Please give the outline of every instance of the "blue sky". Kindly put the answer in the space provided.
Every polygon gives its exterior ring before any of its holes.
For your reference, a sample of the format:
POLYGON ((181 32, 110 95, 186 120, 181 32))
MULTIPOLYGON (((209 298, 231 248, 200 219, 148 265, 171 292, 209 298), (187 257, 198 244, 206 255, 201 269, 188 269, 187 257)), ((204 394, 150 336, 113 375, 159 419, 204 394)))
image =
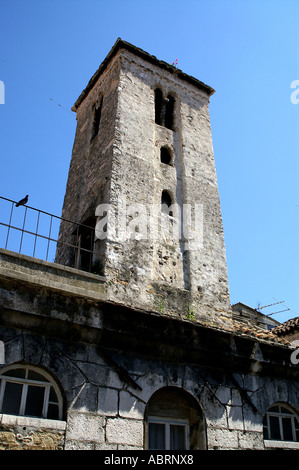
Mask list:
POLYGON ((76 126, 76 119, 71 107, 118 37, 134 44, 160 59, 172 63, 177 57, 179 68, 214 88, 217 92, 211 97, 210 114, 225 236, 231 298, 231 303, 242 302, 253 307, 268 305, 280 300, 286 303, 262 310, 266 314, 289 307, 289 311, 273 316, 280 321, 299 315, 299 247, 298 236, 299 220, 298 161, 299 133, 299 105, 291 102, 291 83, 299 78, 299 1, 292 0, 108 0, 0 0, 0 80, 5 84, 5 104, 0 104, 0 152, 1 158, 0 195, 16 201, 29 192, 29 205, 60 216, 61 212, 76 126))

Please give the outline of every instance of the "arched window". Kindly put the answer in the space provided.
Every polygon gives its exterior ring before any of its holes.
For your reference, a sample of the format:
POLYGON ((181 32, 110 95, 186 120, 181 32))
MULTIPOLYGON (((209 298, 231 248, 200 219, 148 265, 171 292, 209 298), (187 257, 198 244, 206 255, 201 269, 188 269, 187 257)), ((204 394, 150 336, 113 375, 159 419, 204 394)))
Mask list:
POLYGON ((163 94, 162 92, 158 87, 155 91, 155 123, 161 125, 162 125, 162 112, 163 94))
POLYGON ((173 216, 173 213, 171 209, 172 201, 172 197, 170 193, 166 190, 164 190, 162 191, 161 200, 161 209, 162 213, 171 216, 173 216))
POLYGON ((167 190, 163 190, 162 193, 161 200, 161 204, 164 205, 168 207, 170 207, 172 203, 172 198, 170 194, 167 190))
POLYGON ((153 450, 185 450, 189 449, 193 450, 206 449, 206 429, 204 417, 200 407, 195 398, 185 391, 181 389, 173 387, 165 387, 154 393, 147 404, 145 420, 146 428, 145 432, 146 440, 146 448, 153 450))
POLYGON ((92 268, 93 255, 94 249, 94 237, 95 233, 96 217, 89 217, 83 224, 77 225, 76 232, 76 236, 77 240, 76 244, 77 246, 75 258, 75 267, 79 269, 84 271, 91 272, 92 268))
POLYGON ((160 157, 161 163, 163 163, 169 165, 170 165, 172 160, 172 156, 170 150, 166 147, 161 147, 160 152, 160 157))
POLYGON ((90 141, 92 142, 95 137, 97 136, 99 129, 101 117, 103 100, 103 98, 102 96, 98 103, 95 104, 93 111, 93 119, 92 128, 91 137, 90 141))
POLYGON ((286 405, 282 404, 277 404, 270 407, 265 416, 263 422, 263 432, 265 440, 288 441, 299 442, 299 425, 298 416, 286 405))
POLYGON ((175 99, 172 95, 168 95, 165 99, 163 96, 163 91, 159 88, 155 88, 155 123, 165 127, 171 130, 174 130, 174 115, 175 99))
POLYGON ((0 376, 0 413, 13 415, 43 418, 59 420, 63 419, 62 416, 62 396, 58 386, 50 375, 42 369, 34 366, 16 364, 2 369, 0 376))
POLYGON ((165 101, 165 127, 166 127, 171 130, 173 130, 174 112, 174 105, 175 101, 173 96, 169 95, 168 95, 165 101))

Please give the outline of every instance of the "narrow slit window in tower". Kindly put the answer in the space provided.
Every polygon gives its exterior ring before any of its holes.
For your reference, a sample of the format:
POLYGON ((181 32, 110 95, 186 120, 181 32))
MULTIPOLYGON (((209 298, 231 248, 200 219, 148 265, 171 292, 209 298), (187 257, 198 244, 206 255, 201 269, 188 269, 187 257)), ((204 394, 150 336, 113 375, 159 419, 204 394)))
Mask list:
POLYGON ((161 125, 162 125, 162 112, 163 96, 162 92, 158 87, 155 91, 155 123, 161 125))
POLYGON ((100 124, 101 116, 102 109, 103 97, 102 97, 99 103, 98 102, 94 109, 94 115, 92 128, 91 141, 97 136, 99 129, 100 124))
POLYGON ((173 216, 173 212, 170 209, 170 208, 172 204, 172 198, 170 194, 167 190, 163 190, 161 198, 161 212, 172 217, 173 216))
POLYGON ((83 225, 78 226, 77 241, 77 250, 76 254, 75 267, 81 270, 90 272, 91 270, 93 258, 94 242, 95 220, 96 219, 93 217, 88 218, 83 225))
POLYGON ((165 101, 165 127, 166 127, 171 130, 173 130, 174 110, 174 105, 175 101, 173 97, 170 95, 168 95, 165 101))
POLYGON ((168 148, 166 147, 162 147, 160 150, 160 155, 161 163, 162 163, 166 164, 171 165, 171 154, 168 148))

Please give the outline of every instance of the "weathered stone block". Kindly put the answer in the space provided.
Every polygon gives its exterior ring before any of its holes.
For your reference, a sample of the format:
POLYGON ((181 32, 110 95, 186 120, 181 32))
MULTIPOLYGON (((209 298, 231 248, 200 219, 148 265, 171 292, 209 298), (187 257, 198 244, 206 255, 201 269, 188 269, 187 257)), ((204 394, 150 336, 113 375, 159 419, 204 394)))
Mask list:
POLYGON ((243 416, 242 407, 238 406, 229 406, 227 407, 228 415, 228 425, 229 429, 235 429, 242 430, 244 429, 243 416))
POLYGON ((238 449, 238 435, 237 431, 224 429, 210 428, 208 430, 208 449, 217 449, 221 450, 230 449, 238 449))
POLYGON ((126 391, 121 391, 120 394, 119 415, 122 417, 138 419, 143 419, 144 417, 145 403, 137 399, 126 391))
POLYGON ((119 398, 118 397, 119 393, 117 390, 109 388, 101 387, 99 387, 98 392, 98 413, 102 415, 112 416, 116 416, 118 412, 118 402, 119 398))
POLYGON ((113 443, 125 445, 129 445, 139 447, 143 447, 143 421, 139 420, 118 418, 108 418, 106 428, 106 437, 108 443, 113 443))
POLYGON ((70 412, 68 416, 66 436, 67 440, 80 441, 100 443, 104 442, 104 418, 96 414, 92 414, 87 412, 83 413, 75 412, 70 412))
POLYGON ((248 449, 253 450, 263 450, 264 448, 264 443, 263 436, 262 432, 239 432, 238 437, 239 445, 239 449, 244 449, 244 450, 248 449))

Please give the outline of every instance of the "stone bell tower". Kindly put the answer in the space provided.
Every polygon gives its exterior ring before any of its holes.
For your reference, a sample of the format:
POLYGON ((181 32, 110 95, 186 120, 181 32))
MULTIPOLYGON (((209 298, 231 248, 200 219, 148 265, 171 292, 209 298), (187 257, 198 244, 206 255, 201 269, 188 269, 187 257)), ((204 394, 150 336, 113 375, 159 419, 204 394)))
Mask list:
POLYGON ((64 203, 62 217, 86 227, 61 223, 60 240, 77 247, 74 253, 59 244, 55 260, 83 270, 86 263, 81 248, 91 243, 94 253, 90 261, 101 266, 101 273, 107 278, 108 299, 148 311, 172 315, 218 325, 229 323, 231 316, 227 270, 223 230, 213 152, 209 114, 209 99, 215 90, 190 76, 119 38, 72 108, 77 114, 77 126, 64 203))

